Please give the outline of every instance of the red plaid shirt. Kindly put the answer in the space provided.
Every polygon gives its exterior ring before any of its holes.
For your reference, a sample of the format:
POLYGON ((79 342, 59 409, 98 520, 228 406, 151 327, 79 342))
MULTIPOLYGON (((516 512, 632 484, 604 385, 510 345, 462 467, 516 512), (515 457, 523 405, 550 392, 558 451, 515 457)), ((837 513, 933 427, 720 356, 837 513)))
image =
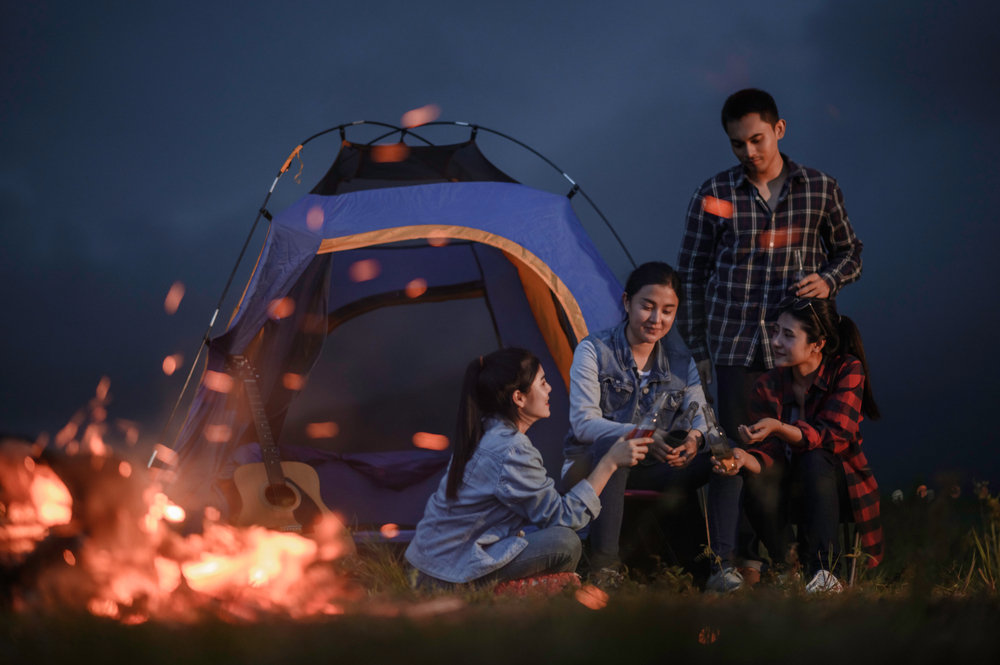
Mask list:
MULTIPOLYGON (((790 413, 796 402, 793 387, 792 369, 776 368, 761 376, 755 384, 750 404, 750 413, 753 423, 765 418, 773 418, 801 429, 804 439, 804 446, 790 446, 793 457, 805 450, 823 448, 839 456, 844 466, 850 500, 863 551, 873 557, 869 562, 870 567, 877 566, 883 555, 883 547, 878 486, 862 449, 859 428, 862 419, 862 399, 865 377, 860 360, 850 355, 832 359, 821 366, 806 395, 804 412, 799 420, 790 421, 790 413)), ((785 442, 773 435, 749 449, 766 466, 773 464, 774 457, 785 456, 785 442)))
POLYGON ((767 368, 775 366, 769 343, 769 326, 776 321, 779 302, 789 295, 797 265, 794 252, 800 250, 806 274, 817 273, 829 284, 831 298, 845 285, 859 279, 862 269, 862 244, 854 234, 838 184, 831 176, 797 164, 783 155, 789 170, 773 212, 739 165, 711 178, 696 190, 690 202, 678 266, 685 294, 677 316, 678 328, 697 361, 711 357, 716 365, 749 366, 760 343, 767 368))

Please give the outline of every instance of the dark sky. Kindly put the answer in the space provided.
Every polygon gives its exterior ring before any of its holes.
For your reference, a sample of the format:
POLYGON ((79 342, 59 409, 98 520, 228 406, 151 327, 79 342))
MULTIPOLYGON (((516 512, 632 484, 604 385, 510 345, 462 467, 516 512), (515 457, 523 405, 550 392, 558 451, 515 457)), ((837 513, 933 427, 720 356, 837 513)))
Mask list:
MULTIPOLYGON (((789 126, 782 151, 839 179, 855 231, 864 243, 864 275, 839 296, 840 309, 854 318, 864 334, 883 421, 864 425, 865 445, 884 491, 951 469, 1000 482, 993 413, 998 375, 996 269, 1000 247, 996 194, 1000 180, 1000 39, 1000 5, 994 2, 799 2, 775 3, 430 3, 229 3, 129 3, 112 9, 79 3, 4 3, 0 30, 0 430, 29 433, 57 429, 90 398, 102 374, 112 378, 112 416, 140 421, 145 444, 155 439, 186 372, 167 377, 160 368, 164 356, 178 351, 192 357, 262 197, 291 148, 318 130, 362 118, 397 123, 403 112, 429 103, 441 105, 442 119, 474 122, 511 134, 546 154, 580 182, 617 227, 636 259, 676 261, 687 201, 698 184, 735 163, 717 117, 727 94, 750 85, 770 90, 789 126), (186 284, 187 294, 176 316, 165 315, 162 300, 175 279, 186 284)), ((524 183, 564 194, 569 185, 534 157, 488 137, 479 143, 492 160, 524 183)), ((333 160, 337 139, 308 145, 302 186, 284 177, 269 208, 277 212, 308 191, 333 160)), ((582 221, 620 279, 630 266, 600 221, 576 198, 582 221)), ((256 236, 222 320, 238 297, 264 235, 256 236)), ((465 140, 466 132, 438 130, 432 141, 465 140)))

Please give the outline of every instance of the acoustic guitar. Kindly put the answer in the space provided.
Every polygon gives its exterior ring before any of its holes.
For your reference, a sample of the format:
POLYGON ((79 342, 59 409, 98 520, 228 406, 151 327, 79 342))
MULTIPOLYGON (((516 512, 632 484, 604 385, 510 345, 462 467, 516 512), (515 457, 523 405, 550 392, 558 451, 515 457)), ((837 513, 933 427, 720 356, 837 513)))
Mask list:
POLYGON ((235 378, 242 381, 252 414, 264 462, 247 464, 237 467, 234 473, 233 480, 242 501, 242 508, 236 524, 240 526, 259 525, 277 530, 311 534, 319 520, 337 520, 321 500, 319 479, 315 469, 305 463, 280 461, 279 449, 274 440, 257 384, 257 376, 249 360, 241 356, 230 356, 227 360, 228 368, 235 378))

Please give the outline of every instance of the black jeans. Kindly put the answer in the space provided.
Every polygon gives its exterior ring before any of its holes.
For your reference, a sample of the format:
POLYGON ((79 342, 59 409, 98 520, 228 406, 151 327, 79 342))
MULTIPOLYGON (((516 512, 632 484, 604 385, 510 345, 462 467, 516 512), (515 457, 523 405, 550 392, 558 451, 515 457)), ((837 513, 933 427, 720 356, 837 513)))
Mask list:
POLYGON ((795 454, 790 462, 782 455, 760 474, 742 473, 744 480, 743 506, 750 522, 776 564, 784 562, 793 539, 791 523, 798 525, 799 560, 810 576, 822 569, 834 571, 840 563, 842 553, 839 538, 839 527, 842 515, 846 518, 850 516, 846 479, 842 462, 834 453, 823 449, 816 449, 795 454))
MULTIPOLYGON (((720 365, 715 367, 718 398, 717 408, 720 425, 731 440, 739 441, 738 425, 752 425, 749 407, 750 398, 754 384, 767 370, 763 357, 762 349, 759 344, 754 358, 749 366, 732 366, 720 365)), ((739 519, 737 552, 740 559, 756 567, 760 567, 759 540, 744 512, 740 511, 739 519)))
MULTIPOLYGON (((590 548, 590 565, 595 570, 618 565, 620 536, 624 507, 624 494, 626 489, 658 491, 686 496, 708 483, 710 498, 707 509, 712 549, 723 561, 723 567, 731 565, 736 544, 737 508, 739 500, 740 484, 736 477, 722 476, 711 472, 709 453, 699 453, 686 468, 674 468, 665 462, 621 468, 612 474, 600 496, 601 512, 591 524, 589 536, 590 548)), ((592 451, 595 460, 600 460, 614 441, 596 442, 592 451)), ((713 561, 713 571, 719 568, 713 561)))

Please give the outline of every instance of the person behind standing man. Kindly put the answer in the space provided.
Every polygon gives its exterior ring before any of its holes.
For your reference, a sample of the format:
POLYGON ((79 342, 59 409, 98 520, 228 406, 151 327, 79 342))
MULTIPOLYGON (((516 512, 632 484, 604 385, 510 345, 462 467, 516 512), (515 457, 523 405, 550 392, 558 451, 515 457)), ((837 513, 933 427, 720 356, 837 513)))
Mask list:
POLYGON ((678 267, 685 289, 678 317, 680 331, 692 352, 704 386, 711 385, 713 362, 717 381, 719 421, 729 436, 735 436, 739 425, 750 421, 749 398, 756 379, 775 365, 768 334, 777 317, 779 303, 791 293, 800 298, 831 298, 844 286, 859 279, 862 269, 862 243, 854 234, 837 180, 819 171, 795 163, 779 151, 778 143, 786 134, 786 121, 780 118, 775 101, 769 93, 753 88, 737 91, 726 100, 721 113, 722 124, 739 164, 710 178, 696 190, 689 205, 678 267))

